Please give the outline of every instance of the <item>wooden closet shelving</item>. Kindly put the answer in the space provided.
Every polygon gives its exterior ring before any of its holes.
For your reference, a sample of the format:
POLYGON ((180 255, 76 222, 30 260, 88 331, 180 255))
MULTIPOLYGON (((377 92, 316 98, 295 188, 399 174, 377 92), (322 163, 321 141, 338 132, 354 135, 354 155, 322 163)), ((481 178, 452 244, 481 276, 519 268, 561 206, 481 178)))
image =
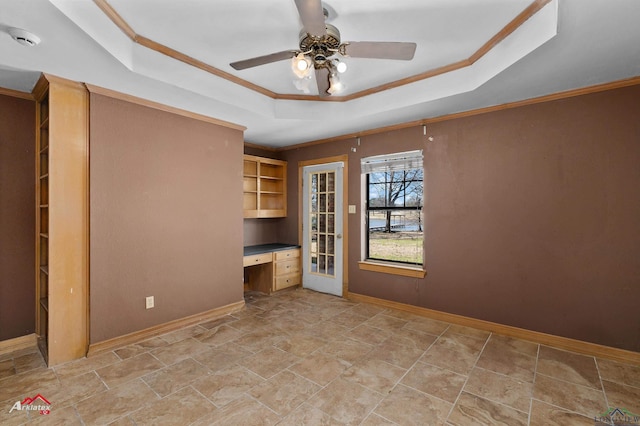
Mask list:
POLYGON ((287 200, 286 179, 287 165, 286 161, 265 158, 256 156, 244 155, 243 178, 243 206, 244 218, 267 218, 286 217, 287 213, 287 200))
POLYGON ((35 152, 36 172, 36 227, 35 231, 36 271, 36 334, 38 338, 38 346, 49 366, 80 358, 86 355, 88 346, 88 236, 89 232, 88 203, 88 126, 89 98, 86 87, 82 84, 43 74, 32 92, 36 100, 36 148, 35 152))

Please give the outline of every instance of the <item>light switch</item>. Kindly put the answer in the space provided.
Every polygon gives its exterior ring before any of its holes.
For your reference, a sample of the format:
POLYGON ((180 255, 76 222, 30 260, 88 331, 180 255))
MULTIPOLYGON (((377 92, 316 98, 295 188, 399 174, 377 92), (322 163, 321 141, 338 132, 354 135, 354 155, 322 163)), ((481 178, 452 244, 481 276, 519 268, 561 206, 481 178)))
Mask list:
POLYGON ((350 205, 349 204, 348 209, 349 214, 356 214, 356 205, 350 205))

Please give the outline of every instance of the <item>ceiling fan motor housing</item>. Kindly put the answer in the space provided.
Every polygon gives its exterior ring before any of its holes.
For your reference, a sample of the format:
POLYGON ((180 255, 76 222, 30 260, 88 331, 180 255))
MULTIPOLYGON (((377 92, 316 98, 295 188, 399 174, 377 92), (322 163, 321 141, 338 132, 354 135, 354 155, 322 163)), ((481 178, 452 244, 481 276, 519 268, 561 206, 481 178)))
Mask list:
POLYGON ((324 65, 328 58, 335 54, 338 50, 340 46, 340 33, 336 27, 326 23, 326 35, 322 36, 315 36, 308 33, 303 30, 300 34, 300 38, 299 47, 302 52, 310 52, 309 56, 313 59, 316 67, 324 65))

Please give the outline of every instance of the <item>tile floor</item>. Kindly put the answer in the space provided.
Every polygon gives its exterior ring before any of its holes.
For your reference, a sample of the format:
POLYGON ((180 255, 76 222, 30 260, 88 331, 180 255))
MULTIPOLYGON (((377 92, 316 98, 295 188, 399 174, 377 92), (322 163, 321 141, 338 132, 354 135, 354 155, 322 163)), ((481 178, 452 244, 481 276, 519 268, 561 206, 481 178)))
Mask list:
POLYGON ((640 368, 573 353, 371 305, 358 303, 297 288, 271 297, 257 294, 247 295, 247 307, 243 311, 85 359, 47 369, 38 352, 28 351, 0 356, 0 425, 42 424, 265 425, 479 425, 595 425, 595 417, 616 406, 640 414, 640 368), (10 411, 16 402, 40 394, 52 404, 49 416, 27 411, 10 411))

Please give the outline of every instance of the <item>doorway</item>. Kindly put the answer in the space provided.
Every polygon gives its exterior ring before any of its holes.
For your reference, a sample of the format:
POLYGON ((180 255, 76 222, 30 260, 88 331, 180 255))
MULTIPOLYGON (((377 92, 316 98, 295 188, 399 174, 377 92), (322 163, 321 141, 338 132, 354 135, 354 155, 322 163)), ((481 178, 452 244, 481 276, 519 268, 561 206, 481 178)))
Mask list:
POLYGON ((344 201, 343 184, 345 163, 341 161, 303 166, 301 170, 302 176, 302 251, 303 287, 322 292, 339 296, 343 296, 344 270, 344 201))

